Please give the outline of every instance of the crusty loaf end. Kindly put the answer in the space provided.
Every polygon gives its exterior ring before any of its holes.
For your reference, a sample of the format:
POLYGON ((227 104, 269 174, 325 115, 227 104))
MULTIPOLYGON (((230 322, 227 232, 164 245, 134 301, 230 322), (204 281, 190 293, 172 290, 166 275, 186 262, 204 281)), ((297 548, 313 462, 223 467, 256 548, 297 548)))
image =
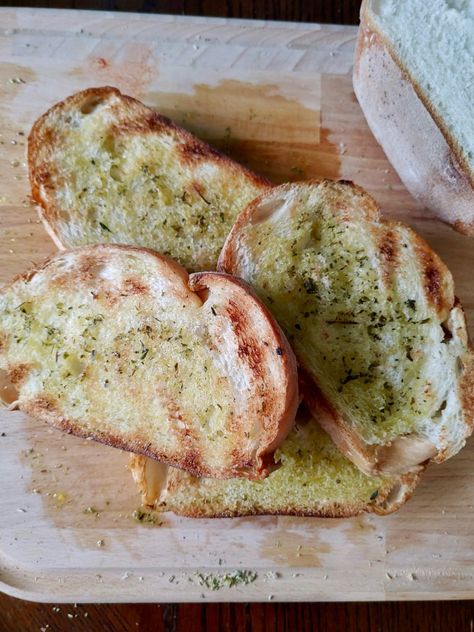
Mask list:
MULTIPOLYGON (((371 1, 366 0, 361 7, 361 21, 356 49, 353 77, 354 90, 371 130, 412 195, 430 209, 443 221, 450 224, 458 231, 470 236, 474 236, 474 174, 472 158, 468 159, 465 143, 457 137, 456 125, 449 126, 441 114, 443 107, 449 107, 449 99, 444 99, 441 111, 432 100, 432 95, 426 91, 426 82, 411 60, 404 57, 402 52, 408 45, 410 27, 395 46, 392 34, 383 29, 392 21, 387 17, 381 24, 371 1)), ((469 90, 464 82, 455 93, 462 99, 462 94, 469 90)), ((436 73, 431 73, 429 80, 436 92, 437 78, 436 73)), ((438 69, 447 65, 447 58, 438 62, 438 69)), ((416 14, 416 3, 405 3, 405 9, 411 4, 416 14)), ((443 44, 438 49, 438 54, 443 55, 443 44)), ((464 110, 463 121, 470 117, 464 110)), ((380 5, 391 4, 385 1, 380 5)), ((472 94, 468 100, 473 101, 472 94)))

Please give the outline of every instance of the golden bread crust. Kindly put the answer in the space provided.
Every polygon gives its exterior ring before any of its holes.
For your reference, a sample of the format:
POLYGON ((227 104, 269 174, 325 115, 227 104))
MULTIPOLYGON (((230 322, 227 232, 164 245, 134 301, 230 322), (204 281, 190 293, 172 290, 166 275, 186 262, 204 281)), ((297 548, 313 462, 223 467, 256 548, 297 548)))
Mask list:
POLYGON ((248 201, 271 186, 270 182, 240 165, 140 102, 112 87, 88 88, 71 96, 53 106, 35 122, 28 139, 28 164, 32 195, 38 204, 40 217, 47 231, 59 248, 70 248, 92 243, 121 243, 149 247, 172 256, 190 270, 214 269, 218 253, 235 217, 248 201))
POLYGON ((394 475, 383 481, 368 478, 365 498, 358 488, 362 475, 351 473, 353 466, 338 453, 334 446, 330 448, 330 439, 324 434, 298 436, 298 423, 311 424, 315 421, 303 419, 300 411, 295 429, 287 442, 282 444, 280 456, 284 460, 277 475, 273 474, 257 487, 238 481, 223 481, 199 479, 179 470, 163 467, 160 463, 144 457, 132 455, 129 461, 129 468, 142 496, 142 503, 159 511, 169 511, 189 517, 201 518, 239 517, 257 515, 284 515, 338 518, 354 516, 366 512, 384 515, 395 511, 410 498, 420 478, 420 473, 394 475), (305 499, 300 494, 308 484, 307 476, 317 471, 319 467, 327 470, 328 476, 340 476, 339 481, 322 482, 322 489, 313 484, 305 499), (292 442, 298 448, 312 453, 310 458, 301 456, 299 466, 291 462, 292 442), (342 498, 339 489, 343 477, 346 487, 342 498), (290 457, 289 461, 285 460, 284 455, 290 457), (377 492, 369 491, 375 487, 377 492))
MULTIPOLYGON (((405 272, 400 266, 407 265, 407 253, 411 252, 409 263, 416 268, 417 286, 412 291, 424 305, 429 318, 420 322, 439 322, 445 340, 456 340, 458 354, 463 367, 454 387, 459 395, 459 414, 463 420, 453 429, 451 439, 446 436, 445 430, 434 437, 416 433, 394 437, 387 443, 366 440, 340 407, 336 398, 325 395, 307 360, 296 350, 300 366, 301 394, 313 413, 341 450, 366 474, 417 472, 422 470, 428 459, 440 462, 455 454, 464 444, 466 437, 471 435, 474 417, 473 396, 473 354, 468 339, 465 321, 460 304, 455 297, 452 276, 442 261, 419 235, 401 223, 381 218, 378 207, 374 200, 359 187, 348 182, 313 181, 277 187, 253 200, 237 219, 220 255, 218 266, 219 270, 252 280, 261 296, 265 294, 258 281, 259 266, 263 265, 262 253, 257 252, 253 240, 254 226, 276 217, 280 228, 284 217, 292 217, 296 212, 298 191, 319 189, 329 196, 337 208, 338 218, 343 222, 355 217, 365 225, 365 236, 377 249, 377 260, 384 285, 388 288, 396 288, 397 276, 405 272), (354 191, 353 209, 347 204, 348 191, 354 191), (342 198, 337 205, 338 195, 342 198)), ((301 326, 297 322, 297 332, 285 330, 295 343, 301 326)), ((416 301, 405 296, 404 306, 415 309, 416 301)), ((272 294, 268 289, 272 282, 266 271, 266 294, 272 294)), ((270 295, 269 304, 278 315, 278 307, 270 295)), ((358 377, 352 370, 348 374, 348 381, 358 377)), ((291 301, 291 297, 278 295, 282 301, 291 301)), ((319 264, 314 260, 312 264, 317 271, 319 264)), ((412 361, 409 348, 406 355, 412 361)))
POLYGON ((242 282, 216 272, 191 277, 177 262, 149 250, 119 245, 96 245, 60 253, 19 277, 0 292, 0 307, 2 314, 0 364, 17 388, 19 409, 62 430, 166 462, 201 476, 264 478, 275 467, 272 454, 292 427, 299 399, 295 361, 292 350, 270 313, 242 282))

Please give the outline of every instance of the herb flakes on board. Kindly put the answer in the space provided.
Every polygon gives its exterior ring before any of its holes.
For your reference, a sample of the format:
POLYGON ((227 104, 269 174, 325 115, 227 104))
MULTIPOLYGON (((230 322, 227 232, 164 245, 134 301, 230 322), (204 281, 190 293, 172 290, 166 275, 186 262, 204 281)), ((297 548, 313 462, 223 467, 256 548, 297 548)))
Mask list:
POLYGON ((199 572, 195 574, 195 576, 200 586, 202 586, 212 591, 219 590, 223 588, 231 588, 238 585, 247 585, 254 582, 257 578, 258 574, 256 572, 249 570, 236 570, 224 574, 204 573, 199 572))

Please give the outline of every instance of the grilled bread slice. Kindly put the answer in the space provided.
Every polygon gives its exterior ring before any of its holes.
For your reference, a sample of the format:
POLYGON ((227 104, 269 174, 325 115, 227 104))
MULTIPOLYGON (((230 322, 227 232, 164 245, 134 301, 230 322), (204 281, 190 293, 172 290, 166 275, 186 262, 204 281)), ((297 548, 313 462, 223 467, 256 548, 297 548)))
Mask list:
POLYGON ((304 396, 316 417, 341 449, 366 473, 394 473, 407 471, 430 459, 441 462, 459 451, 472 431, 474 404, 473 354, 470 349, 463 310, 455 298, 451 274, 439 258, 417 234, 405 225, 380 218, 376 202, 359 187, 347 182, 322 181, 279 186, 253 201, 238 219, 221 253, 220 268, 250 282, 278 319, 292 344, 302 369, 304 396))
POLYGON ((164 511, 170 511, 190 517, 227 517, 264 514, 278 514, 329 517, 350 517, 365 511, 386 514, 395 511, 410 497, 419 477, 419 473, 410 473, 399 476, 366 476, 339 451, 330 438, 307 412, 301 409, 297 417, 297 423, 274 456, 281 461, 281 467, 272 473, 264 481, 256 482, 239 479, 222 480, 198 478, 175 468, 169 468, 153 460, 133 454, 129 466, 142 494, 143 503, 164 511))
POLYGON ((40 205, 40 214, 48 232, 60 248, 70 248, 95 243, 120 243, 150 248, 173 257, 189 270, 213 270, 224 241, 236 217, 246 204, 269 187, 269 183, 223 155, 143 104, 111 87, 86 89, 55 105, 36 122, 29 137, 28 148, 29 172, 33 196, 40 205))
POLYGON ((273 452, 293 425, 298 400, 295 356, 272 316, 242 281, 214 272, 189 275, 178 263, 151 251, 118 245, 95 245, 61 253, 16 280, 0 293, 0 366, 18 391, 16 407, 65 431, 158 459, 202 476, 228 477, 233 476, 264 477, 273 466, 273 452))

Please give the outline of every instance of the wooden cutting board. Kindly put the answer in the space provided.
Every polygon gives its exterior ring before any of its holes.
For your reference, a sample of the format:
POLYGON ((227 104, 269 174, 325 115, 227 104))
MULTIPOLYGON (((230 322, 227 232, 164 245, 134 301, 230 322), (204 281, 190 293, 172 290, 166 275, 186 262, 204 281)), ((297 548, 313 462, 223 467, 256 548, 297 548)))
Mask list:
MULTIPOLYGON (((0 412, 0 588, 11 595, 43 601, 194 601, 448 599, 474 598, 474 443, 446 464, 428 470, 412 501, 393 516, 333 520, 272 517, 192 521, 163 514, 159 524, 141 524, 132 517, 141 502, 125 466, 128 458, 119 451, 61 434, 16 413, 0 412), (201 585, 197 572, 216 577, 235 570, 250 570, 258 574, 253 582, 213 591, 201 585)), ((387 215, 407 221, 422 233, 450 266, 470 322, 474 324, 472 276, 474 265, 474 242, 451 231, 413 201, 400 182, 369 131, 351 88, 351 71, 356 29, 348 27, 51 10, 5 9, 0 11, 0 282, 4 282, 55 250, 30 205, 24 146, 32 122, 50 105, 81 88, 109 84, 146 102, 276 182, 323 176, 353 179, 373 193, 387 215)))

